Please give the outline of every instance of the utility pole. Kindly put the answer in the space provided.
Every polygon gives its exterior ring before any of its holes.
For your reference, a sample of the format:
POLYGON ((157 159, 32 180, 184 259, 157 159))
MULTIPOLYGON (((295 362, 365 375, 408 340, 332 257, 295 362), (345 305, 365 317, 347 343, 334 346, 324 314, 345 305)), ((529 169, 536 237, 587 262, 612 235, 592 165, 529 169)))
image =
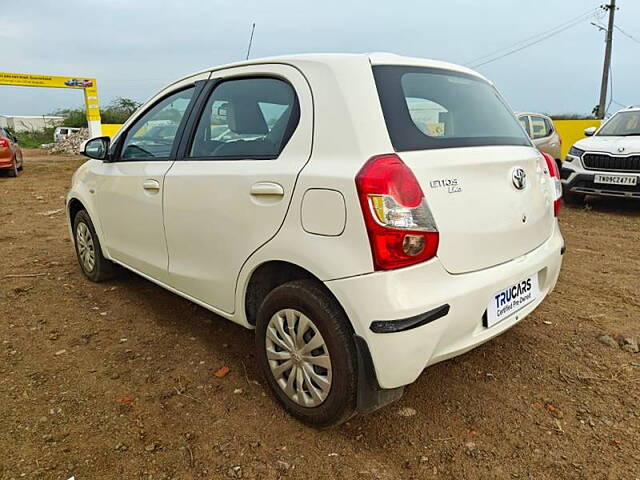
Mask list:
POLYGON ((600 98, 596 116, 600 119, 604 118, 606 111, 607 90, 608 88, 611 60, 612 44, 614 25, 614 18, 616 7, 616 0, 611 0, 611 3, 602 7, 609 11, 609 15, 608 28, 606 38, 606 43, 605 54, 602 78, 600 93, 600 98))

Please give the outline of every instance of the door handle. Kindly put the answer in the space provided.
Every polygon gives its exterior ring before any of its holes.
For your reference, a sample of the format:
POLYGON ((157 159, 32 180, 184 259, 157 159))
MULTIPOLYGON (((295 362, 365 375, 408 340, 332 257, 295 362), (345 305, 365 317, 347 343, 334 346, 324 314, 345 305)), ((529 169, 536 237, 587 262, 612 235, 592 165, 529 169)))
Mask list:
POLYGON ((145 180, 143 183, 143 188, 146 190, 152 191, 156 191, 156 192, 160 190, 160 186, 159 182, 155 180, 149 179, 150 180, 145 180))
POLYGON ((283 187, 279 184, 274 182, 259 182, 252 185, 250 190, 250 194, 254 196, 261 196, 265 195, 270 196, 284 196, 284 191, 283 187))

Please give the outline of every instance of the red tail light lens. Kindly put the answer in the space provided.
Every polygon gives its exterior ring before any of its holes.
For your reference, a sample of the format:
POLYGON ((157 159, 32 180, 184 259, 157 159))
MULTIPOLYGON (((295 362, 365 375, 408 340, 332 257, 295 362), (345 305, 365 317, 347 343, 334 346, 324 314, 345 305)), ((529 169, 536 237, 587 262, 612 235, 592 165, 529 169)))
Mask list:
POLYGON ((4 138, 5 137, 0 137, 0 148, 7 148, 9 147, 9 143, 8 139, 4 138))
POLYGON ((439 236, 434 219, 425 200, 423 192, 413 173, 396 154, 374 156, 365 164, 356 177, 356 185, 372 251, 375 270, 387 270, 399 268, 423 262, 435 256, 438 248, 439 236))
POLYGON ((553 183, 554 193, 554 215, 557 217, 560 209, 562 196, 562 187, 560 179, 560 174, 558 166, 555 160, 549 155, 547 153, 541 152, 546 162, 547 170, 551 178, 553 183))

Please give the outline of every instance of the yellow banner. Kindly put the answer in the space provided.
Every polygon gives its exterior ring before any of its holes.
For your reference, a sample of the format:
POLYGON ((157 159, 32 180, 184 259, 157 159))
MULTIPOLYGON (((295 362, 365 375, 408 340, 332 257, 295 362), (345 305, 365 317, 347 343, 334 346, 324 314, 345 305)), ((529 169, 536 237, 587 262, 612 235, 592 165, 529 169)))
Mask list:
POLYGON ((92 78, 82 77, 55 76, 4 72, 0 72, 0 85, 6 85, 34 87, 83 89, 84 92, 87 120, 100 120, 100 115, 96 79, 92 78))

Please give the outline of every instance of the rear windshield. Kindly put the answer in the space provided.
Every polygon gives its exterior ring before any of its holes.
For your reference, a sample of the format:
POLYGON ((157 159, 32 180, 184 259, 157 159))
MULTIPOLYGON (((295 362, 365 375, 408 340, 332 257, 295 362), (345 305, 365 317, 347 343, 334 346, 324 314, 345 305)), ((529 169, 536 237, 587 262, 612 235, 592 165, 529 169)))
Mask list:
POLYGON ((433 68, 400 66, 373 66, 373 72, 388 131, 395 151, 406 151, 471 146, 502 145, 517 145, 530 146, 531 142, 515 117, 493 86, 481 79, 467 74, 433 68))

